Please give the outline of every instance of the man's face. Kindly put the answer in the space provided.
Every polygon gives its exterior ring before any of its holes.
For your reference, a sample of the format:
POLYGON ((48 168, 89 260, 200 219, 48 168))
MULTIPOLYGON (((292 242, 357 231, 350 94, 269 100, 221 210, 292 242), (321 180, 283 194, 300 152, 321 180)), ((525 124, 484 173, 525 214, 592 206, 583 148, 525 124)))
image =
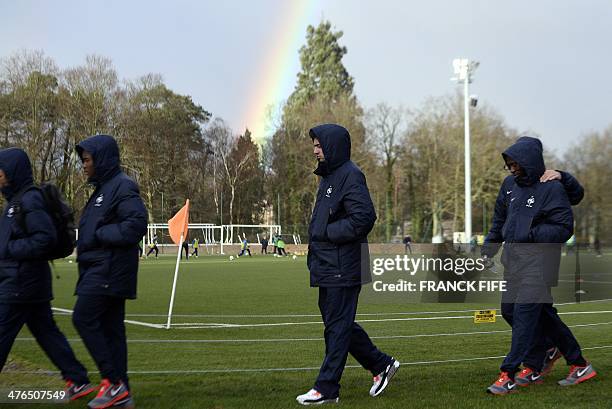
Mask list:
POLYGON ((95 175, 95 169, 94 165, 93 158, 89 152, 85 151, 83 151, 82 156, 82 160, 83 168, 84 172, 89 179, 95 175))
POLYGON ((324 162, 325 160, 324 154, 322 148, 318 139, 314 137, 313 142, 313 152, 318 162, 324 162))
POLYGON ((505 161, 507 170, 510 171, 513 176, 516 177, 524 176, 524 171, 516 161, 509 157, 507 157, 505 161))
POLYGON ((8 179, 6 176, 5 172, 1 169, 0 170, 0 188, 4 188, 4 187, 8 186, 8 179))

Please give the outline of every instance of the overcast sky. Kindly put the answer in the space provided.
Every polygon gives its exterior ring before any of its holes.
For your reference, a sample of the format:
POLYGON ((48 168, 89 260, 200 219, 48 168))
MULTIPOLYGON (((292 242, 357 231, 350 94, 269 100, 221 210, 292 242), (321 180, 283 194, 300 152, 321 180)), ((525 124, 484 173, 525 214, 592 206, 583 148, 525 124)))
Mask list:
MULTIPOLYGON (((300 35, 292 50, 281 63, 289 80, 281 93, 284 99, 291 92, 299 65, 298 47, 304 43, 306 24, 316 25, 323 17, 344 33, 341 43, 349 49, 343 62, 355 80, 355 92, 366 109, 382 101, 410 108, 418 107, 426 97, 453 93, 456 86, 451 83, 453 57, 465 56, 480 61, 471 92, 479 95, 481 101, 494 107, 506 120, 507 124, 521 131, 534 131, 541 135, 546 147, 562 153, 580 136, 592 131, 601 131, 612 123, 612 1, 601 0, 425 1, 391 1, 320 0, 307 2, 300 16, 290 22, 300 35)), ((270 56, 270 48, 278 43, 294 0, 140 1, 18 1, 0 0, 0 56, 7 56, 20 49, 41 49, 62 68, 79 65, 89 53, 111 57, 121 79, 134 79, 147 73, 159 73, 174 91, 192 96, 195 102, 224 119, 238 132, 244 127, 246 103, 261 80, 261 68, 270 56)), ((260 103, 274 104, 279 100, 260 103)))

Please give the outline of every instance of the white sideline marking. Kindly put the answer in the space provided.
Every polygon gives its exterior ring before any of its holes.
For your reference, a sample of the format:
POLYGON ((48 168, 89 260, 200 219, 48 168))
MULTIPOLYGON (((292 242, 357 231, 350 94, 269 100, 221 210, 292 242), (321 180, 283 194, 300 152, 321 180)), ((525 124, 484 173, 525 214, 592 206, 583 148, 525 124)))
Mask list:
MULTIPOLYGON (((322 324, 322 321, 307 321, 305 322, 264 323, 249 324, 209 323, 178 323, 172 324, 172 328, 183 329, 195 329, 208 328, 212 329, 221 328, 242 328, 265 327, 283 326, 304 325, 313 325, 322 324)), ((454 316, 432 317, 391 318, 385 319, 377 319, 355 320, 359 323, 370 322, 386 322, 409 321, 449 320, 454 319, 473 319, 473 316, 454 316)), ((607 311, 583 311, 561 312, 557 313, 560 315, 599 314, 612 313, 612 311, 605 310, 607 311)), ((501 317, 501 315, 497 313, 496 317, 501 317)))
MULTIPOLYGON (((173 314, 172 317, 197 318, 259 318, 297 318, 320 317, 320 313, 316 314, 173 314)), ((454 313, 472 312, 479 311, 486 309, 498 309, 500 305, 484 306, 479 309, 453 310, 433 311, 407 312, 370 313, 357 313, 356 316, 381 316, 404 315, 426 315, 431 314, 454 313)), ((556 306, 575 305, 579 304, 603 302, 612 301, 612 298, 608 299, 592 300, 582 301, 579 303, 575 302, 557 303, 553 304, 556 306)), ((125 315, 128 317, 167 317, 167 314, 143 314, 134 313, 125 315)), ((71 314, 73 310, 58 308, 52 308, 61 313, 71 314)))
MULTIPOLYGON (((160 329, 165 328, 165 326, 161 324, 156 324, 150 323, 131 320, 124 320, 125 323, 131 324, 160 329)), ((54 307, 52 307, 52 310, 64 313, 70 316, 73 312, 73 310, 66 309, 54 307)))
MULTIPOLYGON (((219 373, 247 373, 270 372, 308 371, 321 369, 320 366, 308 367, 274 368, 256 368, 234 369, 218 369, 184 370, 129 370, 127 374, 153 375, 170 374, 196 374, 219 373)), ((476 357, 440 360, 405 362, 401 362, 401 365, 427 365, 445 363, 467 362, 484 360, 505 358, 505 356, 488 356, 484 357, 476 357)), ((58 374, 60 371, 10 371, 9 373, 36 374, 58 374)), ((612 345, 597 346, 582 348, 582 350, 586 350, 605 349, 612 348, 612 345)), ((358 365, 348 365, 344 368, 362 368, 358 365)))
MULTIPOLYGON (((588 280, 584 280, 579 283, 581 284, 597 284, 612 285, 612 282, 610 281, 596 281, 588 280)), ((574 280, 557 280, 560 282, 573 283, 577 282, 574 280)))
MULTIPOLYGON (((200 329, 233 328, 264 327, 302 325, 313 325, 322 324, 322 321, 307 321, 305 322, 266 323, 246 324, 214 323, 178 323, 172 324, 172 328, 183 329, 200 329)), ((395 318, 379 319, 359 320, 355 322, 383 322, 406 321, 440 320, 461 319, 473 318, 471 315, 469 316, 416 317, 404 318, 395 318)), ((150 323, 132 320, 123 320, 126 323, 159 329, 165 329, 165 324, 160 324, 150 323)), ((558 315, 598 314, 607 313, 612 313, 612 311, 585 311, 559 312, 558 315)), ((63 313, 72 314, 72 310, 53 307, 52 309, 63 313)), ((495 316, 502 317, 499 314, 495 316)))
MULTIPOLYGON (((281 338, 279 339, 139 339, 127 340, 128 343, 141 343, 145 344, 150 343, 165 343, 169 344, 180 343, 193 343, 197 344, 202 343, 255 343, 278 342, 293 342, 316 341, 323 341, 325 338, 281 338)), ((375 336, 371 336, 370 339, 405 339, 427 337, 465 336, 474 335, 482 335, 502 333, 506 333, 511 332, 511 329, 507 330, 478 331, 468 332, 445 333, 423 334, 401 335, 375 336)), ((592 327, 612 324, 612 321, 608 322, 569 325, 570 328, 581 327, 592 327)), ((17 338, 16 341, 35 341, 35 338, 17 338)), ((69 342, 80 342, 83 340, 74 338, 76 339, 68 339, 69 342)))

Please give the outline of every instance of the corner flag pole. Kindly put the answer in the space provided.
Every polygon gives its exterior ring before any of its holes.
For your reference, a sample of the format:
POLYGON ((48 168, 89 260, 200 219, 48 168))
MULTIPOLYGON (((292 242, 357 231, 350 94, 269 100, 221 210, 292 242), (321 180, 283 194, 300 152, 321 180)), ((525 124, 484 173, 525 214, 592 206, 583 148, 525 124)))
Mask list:
POLYGON ((171 324, 171 320, 178 276, 178 274, 183 243, 188 235, 189 211, 189 199, 187 199, 185 205, 168 222, 168 227, 171 239, 174 243, 178 245, 177 257, 174 276, 171 296, 166 327, 166 329, 170 329, 171 324))
POLYGON ((172 314, 174 301, 178 275, 180 261, 180 257, 182 250, 183 239, 183 235, 181 232, 180 240, 178 248, 176 264, 174 275, 172 290, 167 320, 166 329, 170 329, 171 322, 171 318, 172 314))

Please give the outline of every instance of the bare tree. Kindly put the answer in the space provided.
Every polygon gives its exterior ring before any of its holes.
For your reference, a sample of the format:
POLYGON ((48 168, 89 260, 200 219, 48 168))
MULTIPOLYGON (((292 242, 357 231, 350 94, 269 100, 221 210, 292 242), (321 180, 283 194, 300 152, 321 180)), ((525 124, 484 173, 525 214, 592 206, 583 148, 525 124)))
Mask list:
POLYGON ((384 209, 385 240, 390 242, 393 226, 395 221, 393 208, 396 201, 393 200, 396 175, 394 171, 396 163, 401 153, 402 147, 400 139, 406 131, 405 125, 408 113, 402 108, 394 108, 385 103, 380 103, 368 111, 366 118, 367 140, 370 144, 369 148, 373 150, 378 159, 384 173, 385 184, 384 189, 385 202, 384 209))

